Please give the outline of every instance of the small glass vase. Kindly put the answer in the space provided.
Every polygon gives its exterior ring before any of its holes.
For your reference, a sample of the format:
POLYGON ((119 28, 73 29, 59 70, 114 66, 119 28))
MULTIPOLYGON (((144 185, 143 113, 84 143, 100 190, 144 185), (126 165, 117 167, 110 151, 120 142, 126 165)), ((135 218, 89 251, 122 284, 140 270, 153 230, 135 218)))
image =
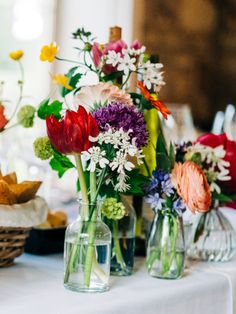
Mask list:
POLYGON ((101 221, 101 203, 91 204, 79 203, 79 214, 77 220, 70 224, 67 228, 65 237, 64 260, 64 285, 67 289, 79 292, 103 292, 109 289, 110 262, 111 248, 111 233, 107 225, 101 221), (89 211, 89 215, 84 213, 89 211))
POLYGON ((232 226, 228 220, 224 215, 218 208, 218 204, 214 204, 214 205, 208 212, 201 214, 195 215, 193 224, 191 240, 191 244, 187 252, 188 257, 198 260, 206 261, 221 262, 230 260, 233 256, 235 252, 236 242, 236 237, 235 232, 232 226))
POLYGON ((111 275, 120 276, 128 276, 132 274, 133 270, 134 263, 135 243, 136 218, 135 210, 125 197, 122 196, 121 200, 125 208, 125 215, 121 220, 116 220, 108 219, 104 217, 106 223, 109 227, 111 231, 112 235, 111 262, 111 275))
POLYGON ((151 276, 160 278, 165 279, 176 279, 181 277, 184 271, 185 249, 184 239, 183 222, 181 217, 169 212, 165 213, 159 211, 155 215, 153 223, 151 229, 150 236, 148 242, 146 265, 148 272, 151 276))

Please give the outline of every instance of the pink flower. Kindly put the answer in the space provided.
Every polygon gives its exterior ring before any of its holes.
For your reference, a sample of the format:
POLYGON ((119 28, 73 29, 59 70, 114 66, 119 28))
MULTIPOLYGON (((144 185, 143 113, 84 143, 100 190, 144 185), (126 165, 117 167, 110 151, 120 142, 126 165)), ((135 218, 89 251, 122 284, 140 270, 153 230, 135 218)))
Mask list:
POLYGON ((108 51, 115 51, 116 53, 120 53, 122 56, 122 51, 123 49, 127 49, 127 45, 124 41, 120 39, 121 40, 119 40, 115 42, 107 43, 105 46, 103 53, 104 55, 108 54, 108 51))
POLYGON ((134 41, 131 45, 130 47, 136 50, 137 50, 141 49, 142 45, 141 44, 138 40, 134 40, 134 41))
POLYGON ((171 178, 172 183, 176 188, 178 193, 182 198, 186 204, 193 213, 198 212, 204 212, 208 211, 211 204, 211 196, 210 187, 207 181, 207 179, 202 169, 198 165, 191 161, 188 161, 184 163, 176 163, 172 171, 171 178))
POLYGON ((101 59, 101 58, 103 54, 102 49, 101 51, 100 46, 99 44, 95 42, 92 47, 91 52, 92 50, 93 61, 96 67, 99 67, 101 59))

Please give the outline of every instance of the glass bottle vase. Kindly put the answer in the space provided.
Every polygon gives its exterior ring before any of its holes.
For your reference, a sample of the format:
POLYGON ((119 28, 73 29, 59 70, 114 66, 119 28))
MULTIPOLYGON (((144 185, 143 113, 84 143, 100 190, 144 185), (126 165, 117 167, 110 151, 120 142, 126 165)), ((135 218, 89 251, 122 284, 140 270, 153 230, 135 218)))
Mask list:
POLYGON ((125 214, 122 219, 116 220, 108 219, 104 217, 104 220, 109 227, 111 231, 112 235, 111 258, 111 275, 120 276, 128 276, 132 274, 133 270, 134 263, 135 243, 136 217, 135 211, 133 207, 129 201, 122 195, 121 200, 125 208, 125 214))
POLYGON ((101 204, 89 204, 79 203, 79 214, 77 220, 70 224, 67 228, 65 236, 64 261, 64 285, 67 289, 79 292, 102 292, 108 290, 109 286, 110 265, 111 243, 111 233, 108 227, 101 219, 101 204), (84 213, 86 212, 90 213, 89 215, 84 213))
POLYGON ((183 273, 184 267, 185 251, 184 238, 183 223, 182 218, 172 213, 163 213, 159 210, 155 215, 154 220, 152 224, 151 230, 148 242, 146 265, 148 272, 151 276, 160 278, 165 279, 176 279, 181 277, 183 273))
POLYGON ((236 242, 236 237, 235 232, 232 226, 229 221, 221 211, 219 210, 217 204, 206 213, 200 214, 195 215, 193 224, 191 240, 191 244, 187 252, 188 257, 198 260, 219 262, 226 261, 230 260, 233 256, 235 252, 236 242))

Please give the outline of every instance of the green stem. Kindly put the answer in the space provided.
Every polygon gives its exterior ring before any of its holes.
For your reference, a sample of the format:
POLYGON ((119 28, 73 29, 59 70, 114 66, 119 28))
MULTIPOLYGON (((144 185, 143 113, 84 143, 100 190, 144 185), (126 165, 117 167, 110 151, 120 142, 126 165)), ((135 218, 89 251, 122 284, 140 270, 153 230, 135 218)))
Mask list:
POLYGON ((130 71, 126 79, 122 85, 121 88, 122 90, 124 86, 125 86, 129 79, 131 74, 131 73, 130 71))
POLYGON ((96 228, 97 214, 97 210, 93 210, 93 213, 91 221, 89 221, 88 228, 88 245, 85 260, 84 280, 85 286, 88 287, 90 286, 90 282, 91 276, 92 265, 94 253, 94 244, 96 236, 96 228))
POLYGON ((81 157, 80 153, 75 155, 75 160, 78 174, 80 185, 81 192, 83 205, 83 209, 82 216, 83 218, 88 217, 89 214, 88 209, 88 204, 89 204, 87 188, 85 179, 83 169, 81 157))
POLYGON ((113 230, 112 234, 114 243, 114 247, 113 250, 115 254, 116 259, 122 270, 124 270, 126 267, 125 260, 124 262, 123 256, 121 250, 119 238, 118 222, 117 220, 113 220, 112 222, 113 230))
POLYGON ((23 94, 23 89, 24 75, 24 71, 21 61, 19 60, 18 62, 20 70, 21 78, 20 82, 19 83, 20 92, 19 97, 13 112, 9 119, 10 122, 12 119, 15 115, 21 102, 23 94))

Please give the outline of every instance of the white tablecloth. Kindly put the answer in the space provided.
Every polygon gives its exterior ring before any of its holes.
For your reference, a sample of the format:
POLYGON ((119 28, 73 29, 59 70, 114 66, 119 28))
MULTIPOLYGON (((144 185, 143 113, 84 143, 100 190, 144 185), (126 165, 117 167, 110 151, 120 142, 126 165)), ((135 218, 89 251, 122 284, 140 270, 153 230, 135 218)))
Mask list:
MULTIPOLYGON (((187 268, 182 279, 178 280, 161 280, 148 276, 143 266, 144 260, 139 258, 136 262, 135 273, 129 277, 111 277, 110 291, 100 294, 81 294, 64 289, 62 282, 63 270, 63 260, 61 255, 41 257, 25 254, 16 260, 15 266, 0 269, 0 314, 7 314, 129 314, 236 314, 236 258, 226 263, 187 263, 187 268)), ((236 218, 236 211, 233 216, 236 218)))

